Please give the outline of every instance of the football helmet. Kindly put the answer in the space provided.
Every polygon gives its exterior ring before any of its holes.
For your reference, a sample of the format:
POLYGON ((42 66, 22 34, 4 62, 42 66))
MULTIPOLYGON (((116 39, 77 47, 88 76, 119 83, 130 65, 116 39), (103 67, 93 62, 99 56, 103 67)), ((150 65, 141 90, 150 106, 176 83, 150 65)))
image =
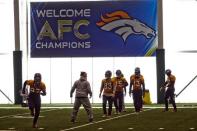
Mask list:
POLYGON ((105 77, 107 78, 111 78, 112 74, 113 73, 109 70, 108 69, 105 73, 105 77))

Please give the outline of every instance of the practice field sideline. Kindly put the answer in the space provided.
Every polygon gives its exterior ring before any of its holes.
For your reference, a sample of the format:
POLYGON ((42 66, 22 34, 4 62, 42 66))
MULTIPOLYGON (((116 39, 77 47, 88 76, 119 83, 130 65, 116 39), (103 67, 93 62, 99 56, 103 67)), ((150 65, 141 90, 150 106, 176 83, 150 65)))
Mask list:
POLYGON ((5 131, 9 130, 10 131, 14 130, 19 131, 31 131, 35 130, 52 131, 66 131, 70 130, 79 131, 95 131, 99 130, 104 131, 127 131, 131 130, 138 131, 155 131, 159 130, 172 131, 187 131, 192 130, 197 131, 197 123, 196 125, 197 117, 197 107, 194 103, 193 105, 178 105, 178 112, 172 112, 171 110, 168 112, 162 112, 162 109, 161 105, 145 106, 144 111, 137 114, 135 113, 133 108, 130 107, 126 108, 126 112, 125 112, 120 115, 114 115, 109 118, 102 118, 102 109, 100 106, 96 106, 93 110, 94 114, 94 123, 88 123, 86 113, 82 108, 79 112, 77 122, 73 124, 70 121, 70 114, 72 110, 69 105, 67 108, 61 106, 57 106, 47 107, 46 105, 42 108, 39 120, 39 129, 33 129, 31 123, 32 125, 32 118, 29 114, 29 110, 26 108, 22 108, 17 106, 13 106, 10 108, 5 108, 8 106, 2 106, 0 109, 0 131, 4 130, 5 131))

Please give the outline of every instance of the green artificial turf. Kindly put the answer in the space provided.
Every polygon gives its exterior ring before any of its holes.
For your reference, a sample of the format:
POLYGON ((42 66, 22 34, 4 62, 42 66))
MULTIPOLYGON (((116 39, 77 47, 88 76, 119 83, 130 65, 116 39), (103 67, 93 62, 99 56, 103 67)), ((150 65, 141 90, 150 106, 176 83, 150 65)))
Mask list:
POLYGON ((42 109, 39 120, 39 129, 32 129, 32 118, 20 118, 11 115, 17 114, 20 116, 30 117, 29 112, 27 108, 15 108, 17 109, 11 108, 13 109, 0 109, 0 131, 3 130, 31 131, 35 130, 52 131, 57 131, 69 129, 73 129, 70 131, 95 131, 99 130, 104 131, 127 131, 131 130, 136 131, 158 131, 162 129, 166 131, 188 131, 192 129, 189 128, 196 128, 192 130, 197 130, 197 108, 179 108, 177 112, 171 112, 171 108, 169 112, 162 112, 162 109, 144 109, 144 112, 140 112, 139 114, 134 113, 133 108, 128 108, 127 111, 119 115, 113 115, 109 118, 102 118, 102 109, 93 109, 94 115, 94 122, 89 125, 88 120, 85 110, 81 109, 78 114, 77 122, 73 124, 70 121, 70 116, 72 109, 67 109, 63 108, 59 109, 42 109), (8 117, 1 118, 1 117, 6 116, 8 117))

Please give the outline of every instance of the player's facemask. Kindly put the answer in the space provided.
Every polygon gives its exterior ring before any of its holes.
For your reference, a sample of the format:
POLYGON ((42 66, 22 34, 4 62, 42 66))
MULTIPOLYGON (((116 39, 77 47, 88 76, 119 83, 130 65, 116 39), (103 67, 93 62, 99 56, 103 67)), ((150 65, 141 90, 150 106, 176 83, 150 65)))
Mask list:
POLYGON ((115 75, 119 78, 121 78, 121 74, 117 74, 115 75))
POLYGON ((138 78, 140 77, 140 72, 135 72, 135 77, 138 78))
POLYGON ((85 75, 81 75, 80 79, 87 80, 87 74, 83 74, 85 75))
POLYGON ((41 82, 41 77, 36 77, 34 78, 35 84, 40 84, 41 82))

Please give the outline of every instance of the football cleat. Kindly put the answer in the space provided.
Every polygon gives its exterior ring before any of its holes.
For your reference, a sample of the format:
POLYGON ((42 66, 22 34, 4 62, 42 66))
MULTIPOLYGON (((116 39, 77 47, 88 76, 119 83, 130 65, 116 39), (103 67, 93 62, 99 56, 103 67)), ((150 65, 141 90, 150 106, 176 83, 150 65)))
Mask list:
POLYGON ((37 124, 33 124, 32 128, 33 127, 34 128, 38 128, 38 125, 37 124))
POLYGON ((173 109, 173 112, 177 112, 177 109, 173 109))
POLYGON ((101 118, 106 118, 108 116, 105 114, 101 116, 103 117, 101 118))
POLYGON ((75 119, 71 119, 71 122, 74 123, 75 123, 75 119))
POLYGON ((93 118, 90 118, 89 121, 90 123, 93 122, 93 118))

